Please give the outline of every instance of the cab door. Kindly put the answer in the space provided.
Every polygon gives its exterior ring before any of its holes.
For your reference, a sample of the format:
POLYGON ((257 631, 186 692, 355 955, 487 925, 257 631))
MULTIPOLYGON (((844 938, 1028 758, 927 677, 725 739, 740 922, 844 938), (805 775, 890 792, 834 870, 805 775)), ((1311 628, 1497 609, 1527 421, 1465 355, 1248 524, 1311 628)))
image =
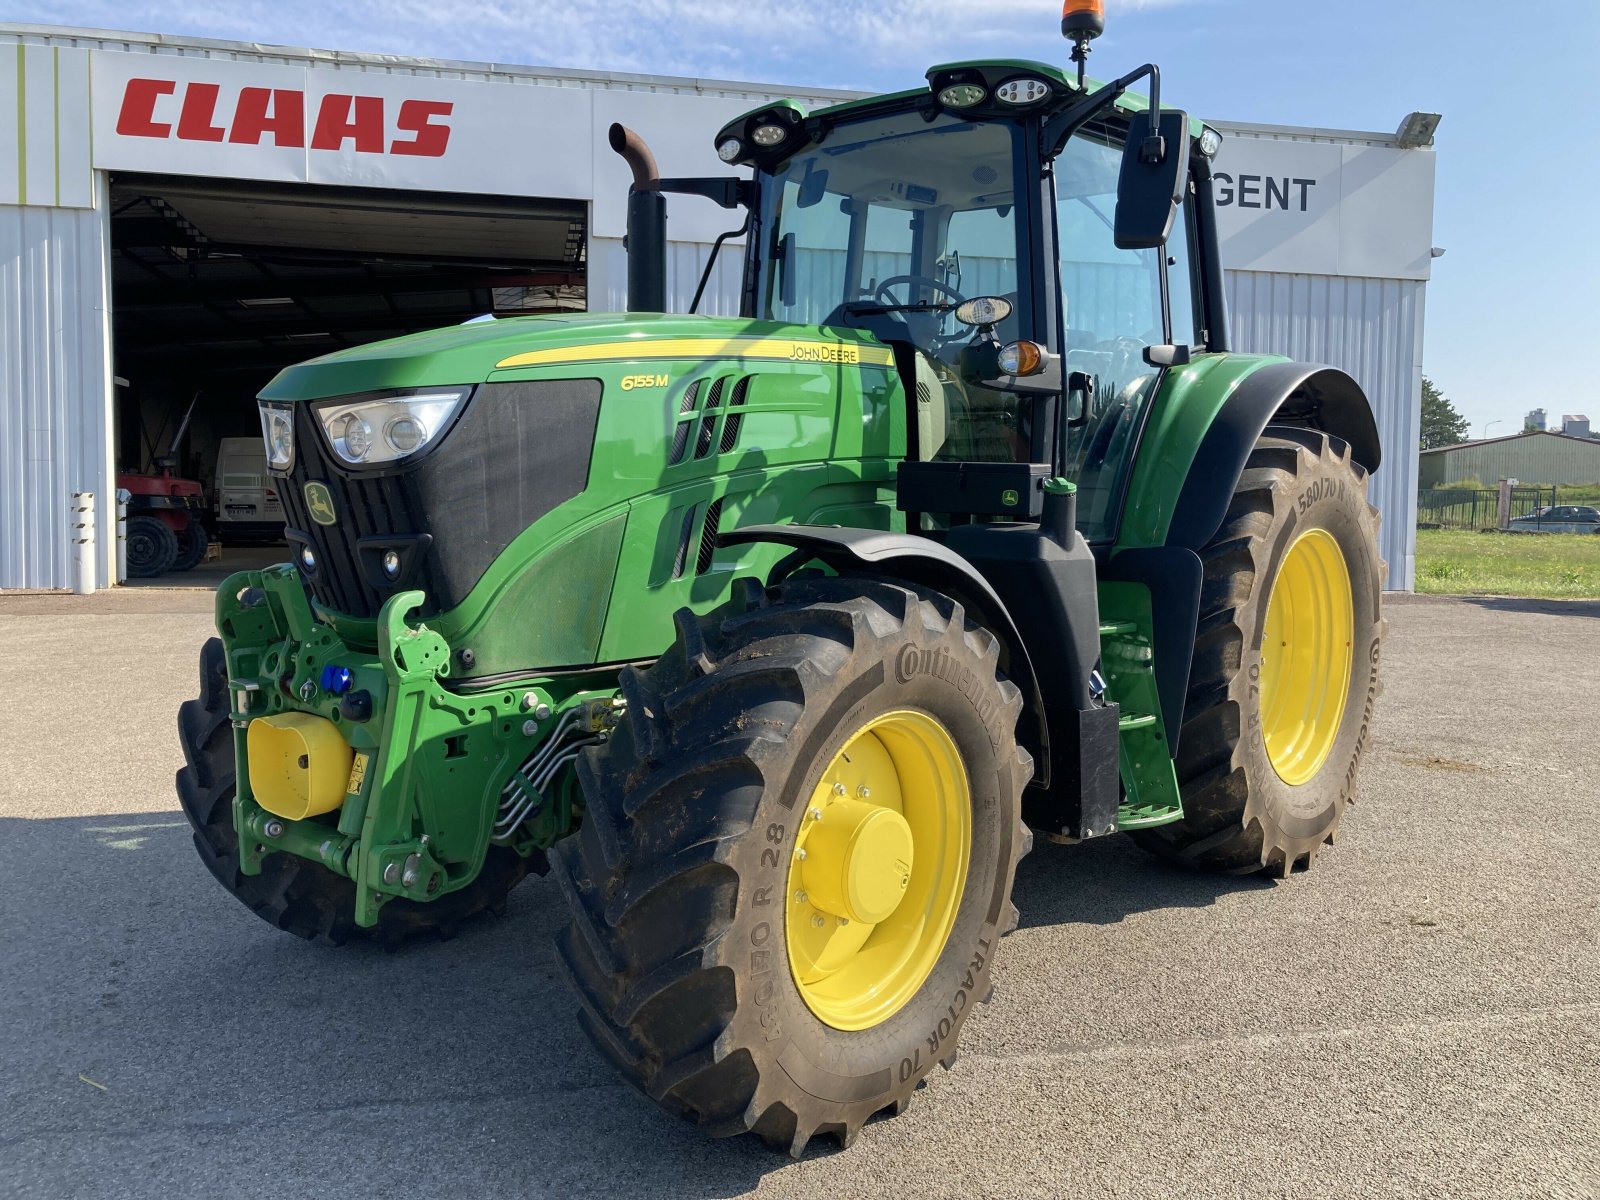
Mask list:
POLYGON ((1053 164, 1054 212, 1063 334, 1063 371, 1087 374, 1094 384, 1086 410, 1071 415, 1066 438, 1066 472, 1079 486, 1078 526, 1090 542, 1114 538, 1121 498, 1146 412, 1159 380, 1160 370, 1145 363, 1144 351, 1154 344, 1198 344, 1192 253, 1192 199, 1185 206, 1165 248, 1138 250, 1119 249, 1113 239, 1118 177, 1124 150, 1115 128, 1097 123, 1075 133, 1053 164))

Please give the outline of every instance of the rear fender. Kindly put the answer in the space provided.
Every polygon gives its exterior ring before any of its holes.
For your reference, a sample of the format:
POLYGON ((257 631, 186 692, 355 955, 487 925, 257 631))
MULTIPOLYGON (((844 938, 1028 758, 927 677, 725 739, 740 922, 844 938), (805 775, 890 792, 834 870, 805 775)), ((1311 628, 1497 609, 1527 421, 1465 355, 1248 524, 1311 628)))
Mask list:
POLYGON ((1222 404, 1200 444, 1180 492, 1165 543, 1199 551, 1219 529, 1251 450, 1269 424, 1296 426, 1326 432, 1349 443, 1354 460, 1370 474, 1381 464, 1381 446, 1371 405, 1358 383, 1340 369, 1317 364, 1286 362, 1267 365, 1245 377, 1222 404))
POLYGON ((1157 685, 1171 753, 1177 753, 1202 584, 1194 555, 1210 541, 1221 525, 1251 451, 1269 425, 1288 425, 1327 432, 1349 443, 1354 460, 1370 474, 1381 464, 1381 449, 1372 407, 1357 381, 1337 367, 1227 354, 1202 356, 1193 366, 1168 372, 1170 392, 1163 388, 1164 411, 1155 415, 1139 450, 1118 544, 1102 577, 1142 582, 1149 586, 1157 614, 1157 685))
POLYGON ((725 532, 719 536, 719 545, 774 543, 794 547, 796 552, 776 564, 767 585, 774 585, 807 562, 817 561, 837 571, 876 574, 892 581, 917 584, 959 600, 968 613, 1001 641, 1000 665, 1008 678, 1020 688, 1025 704, 1017 735, 1035 759, 1034 787, 1047 787, 1050 763, 1048 730, 1039 685, 1024 642, 1011 615, 993 588, 965 558, 935 541, 918 535, 857 528, 796 525, 752 525, 725 532))

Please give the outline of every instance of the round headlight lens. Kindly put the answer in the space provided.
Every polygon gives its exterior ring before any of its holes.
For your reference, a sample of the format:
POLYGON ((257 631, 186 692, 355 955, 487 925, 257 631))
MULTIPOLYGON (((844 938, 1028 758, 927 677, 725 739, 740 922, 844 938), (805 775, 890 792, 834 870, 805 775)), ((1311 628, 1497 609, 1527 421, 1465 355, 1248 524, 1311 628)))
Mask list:
POLYGON ((396 450, 402 453, 410 453, 423 444, 427 436, 426 428, 415 417, 408 415, 401 415, 390 420, 385 429, 385 436, 390 445, 396 450))
POLYGON ((396 579, 400 573, 401 565, 400 557, 396 551, 390 550, 384 553, 382 559, 382 566, 384 574, 390 580, 396 579))
POLYGON ((1201 154, 1208 159, 1214 157, 1220 149, 1222 144, 1222 135, 1216 130, 1208 126, 1203 128, 1198 141, 1198 147, 1201 154))
POLYGON ((737 138, 729 138, 721 142, 717 148, 718 158, 727 163, 733 163, 741 156, 743 149, 742 143, 737 138))
POLYGON ((787 131, 781 126, 774 124, 767 124, 756 127, 751 134, 752 140, 762 147, 769 147, 779 144, 787 135, 787 131))
POLYGON ((972 107, 982 102, 986 97, 987 93, 981 85, 973 84, 956 84, 943 88, 938 94, 938 100, 944 107, 959 109, 972 107))
POLYGON ((1013 105, 1025 105, 1035 103, 1044 99, 1050 94, 1050 87, 1044 80, 1031 77, 1025 77, 1007 81, 999 86, 995 91, 996 98, 1005 103, 1013 105))
POLYGON ((351 415, 345 419, 340 433, 348 458, 359 460, 366 457, 372 446, 372 431, 367 422, 357 415, 351 415))
POLYGON ((302 566, 308 571, 315 570, 316 564, 316 558, 313 549, 308 545, 303 545, 299 556, 302 566))
POLYGON ((285 415, 275 412, 269 418, 271 433, 271 455, 274 461, 287 461, 292 453, 292 428, 289 420, 285 415))

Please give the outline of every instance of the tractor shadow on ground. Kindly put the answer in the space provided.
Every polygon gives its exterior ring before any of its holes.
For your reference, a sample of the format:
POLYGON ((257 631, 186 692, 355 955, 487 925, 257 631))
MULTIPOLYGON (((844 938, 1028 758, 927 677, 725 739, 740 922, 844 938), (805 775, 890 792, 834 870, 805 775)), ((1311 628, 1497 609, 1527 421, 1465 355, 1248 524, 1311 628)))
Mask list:
POLYGON ((1013 896, 1020 913, 1020 929, 1072 923, 1111 925, 1134 913, 1175 908, 1205 908, 1230 893, 1270 890, 1274 882, 1263 875, 1228 876, 1204 873, 1161 861, 1137 847, 1128 836, 1113 836, 1065 846, 1036 836, 1034 849, 1018 866, 1013 896))
MULTIPOLYGON (((65 819, 0 819, 1 1027, 7 1031, 7 1070, 0 1078, 0 1108, 9 1114, 0 1193, 13 1194, 9 1181, 51 1179, 54 1194, 102 1194, 109 1180, 118 1194, 208 1197, 265 1186, 294 1197, 380 1190, 377 1180, 403 1181, 405 1195, 655 1195, 719 1197, 746 1193, 791 1162, 750 1137, 713 1141, 623 1084, 582 1034, 551 946, 566 909, 553 880, 533 878, 514 891, 506 916, 474 920, 449 941, 424 941, 392 953, 367 945, 316 947, 271 928, 218 888, 196 855, 180 812, 65 819)), ((810 1163, 837 1154, 832 1138, 818 1138, 804 1158, 810 1163)))
POLYGON ((1457 598, 1462 602, 1496 612, 1576 617, 1600 617, 1600 600, 1523 598, 1494 596, 1465 596, 1457 598))
MULTIPOLYGON (((51 1179, 56 1194, 98 1193, 109 1179, 132 1195, 209 1197, 263 1184, 293 1196, 325 1195, 334 1181, 404 1180, 407 1196, 508 1194, 721 1197, 745 1193, 794 1164, 748 1137, 713 1141, 624 1085, 581 1033, 551 945, 566 909, 553 880, 532 879, 514 891, 506 916, 472 921, 451 941, 423 941, 394 954, 366 945, 312 946, 271 928, 222 891, 201 865, 180 812, 64 819, 0 819, 0 911, 6 915, 0 962, 0 1028, 7 1029, 7 1072, 0 1079, 0 1107, 12 1114, 0 1179, 51 1179)), ((1040 842, 1019 869, 1015 894, 1024 926, 1112 922, 1151 909, 1206 907, 1227 892, 1271 887, 1259 878, 1211 877, 1167 867, 1119 837, 1070 846, 1040 842)), ((839 1153, 832 1139, 818 1138, 804 1157, 814 1165, 839 1153)))

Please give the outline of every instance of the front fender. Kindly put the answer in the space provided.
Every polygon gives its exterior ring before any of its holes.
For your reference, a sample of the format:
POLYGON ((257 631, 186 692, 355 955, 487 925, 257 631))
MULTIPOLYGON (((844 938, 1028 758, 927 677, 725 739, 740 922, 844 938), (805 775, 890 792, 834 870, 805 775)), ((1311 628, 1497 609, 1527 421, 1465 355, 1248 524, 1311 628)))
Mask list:
POLYGON ((1040 687, 1022 636, 1001 598, 971 563, 947 547, 920 535, 858 528, 799 525, 752 525, 725 532, 718 537, 719 545, 767 542, 794 547, 797 553, 779 562, 768 581, 770 587, 806 561, 817 560, 836 570, 866 571, 899 581, 917 584, 959 600, 971 616, 1001 640, 1001 668, 1023 694, 1025 708, 1018 737, 1036 759, 1035 786, 1049 785, 1049 737, 1040 687))

